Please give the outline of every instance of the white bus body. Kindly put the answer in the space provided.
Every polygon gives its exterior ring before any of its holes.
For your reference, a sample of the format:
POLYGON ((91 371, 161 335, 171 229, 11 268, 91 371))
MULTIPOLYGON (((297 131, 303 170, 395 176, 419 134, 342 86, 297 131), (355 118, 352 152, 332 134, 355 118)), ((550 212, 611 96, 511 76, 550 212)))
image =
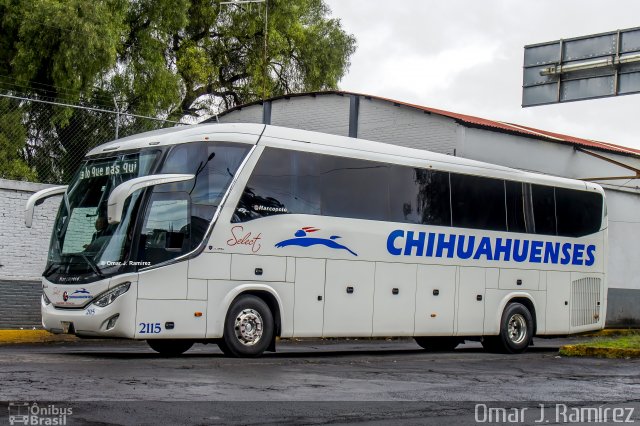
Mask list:
MULTIPOLYGON (((526 349, 533 335, 566 335, 604 328, 606 307, 607 224, 603 190, 597 184, 524 172, 499 166, 424 151, 344 137, 256 124, 211 124, 168 129, 129 137, 94 148, 64 196, 52 238, 50 257, 43 279, 42 317, 45 330, 91 336, 147 340, 154 349, 171 355, 186 351, 193 342, 217 342, 227 355, 254 356, 275 348, 275 338, 413 336, 423 348, 452 348, 465 339, 480 339, 488 349, 517 353, 526 349), (148 174, 161 179, 150 182, 148 174)), ((35 194, 26 210, 28 216, 41 195, 35 194)))

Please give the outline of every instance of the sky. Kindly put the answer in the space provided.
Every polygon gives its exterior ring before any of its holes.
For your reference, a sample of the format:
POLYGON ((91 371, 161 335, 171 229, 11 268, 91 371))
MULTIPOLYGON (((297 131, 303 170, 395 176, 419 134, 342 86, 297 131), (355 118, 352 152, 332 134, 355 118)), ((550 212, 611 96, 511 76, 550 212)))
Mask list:
POLYGON ((640 26, 640 0, 618 0, 614 2, 587 0, 395 0, 324 0, 332 11, 331 17, 340 19, 344 29, 356 37, 357 49, 351 59, 351 66, 339 84, 340 89, 385 97, 405 102, 534 127, 545 130, 632 147, 640 149, 640 94, 542 106, 522 108, 522 66, 525 45, 551 41, 640 26))

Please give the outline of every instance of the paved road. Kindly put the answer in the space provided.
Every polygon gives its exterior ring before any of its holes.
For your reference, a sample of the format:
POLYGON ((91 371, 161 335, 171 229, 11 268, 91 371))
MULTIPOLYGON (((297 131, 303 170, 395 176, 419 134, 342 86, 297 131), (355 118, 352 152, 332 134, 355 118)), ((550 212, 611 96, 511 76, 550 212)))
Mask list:
POLYGON ((484 401, 490 404, 536 407, 536 401, 589 405, 584 401, 608 401, 612 404, 635 403, 638 407, 634 415, 640 423, 640 360, 570 359, 558 356, 557 347, 567 340, 536 340, 536 345, 523 355, 513 356, 484 353, 478 343, 470 343, 448 353, 427 353, 410 341, 282 342, 275 353, 256 359, 226 359, 215 345, 197 345, 180 358, 160 358, 142 342, 83 341, 69 344, 25 345, 0 347, 0 401, 55 401, 75 407, 73 420, 83 423, 120 424, 183 422, 202 424, 227 423, 255 424, 288 422, 345 423, 362 420, 382 424, 398 418, 421 425, 430 419, 436 424, 445 424, 434 416, 447 416, 447 423, 464 423, 473 417, 474 401, 484 401))

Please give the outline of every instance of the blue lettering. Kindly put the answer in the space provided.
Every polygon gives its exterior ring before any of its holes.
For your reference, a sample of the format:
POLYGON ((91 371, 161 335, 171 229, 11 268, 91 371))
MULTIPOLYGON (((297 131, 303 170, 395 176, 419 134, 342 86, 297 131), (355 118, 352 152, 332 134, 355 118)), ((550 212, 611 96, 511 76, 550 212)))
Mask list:
POLYGON ((511 256, 512 243, 512 239, 506 239, 504 246, 502 243, 502 238, 496 238, 496 244, 494 254, 494 260, 500 261, 501 254, 504 254, 504 261, 509 261, 511 256))
POLYGON ((542 251, 543 243, 544 242, 535 240, 531 242, 531 250, 529 260, 529 262, 534 263, 541 263, 542 259, 542 251))
POLYGON ((434 246, 435 234, 433 233, 429 233, 428 236, 427 245, 427 249, 425 255, 425 256, 432 257, 433 255, 434 246))
POLYGON ((416 253, 417 256, 421 256, 424 252, 424 248, 425 232, 418 232, 418 238, 414 239, 414 231, 408 231, 405 243, 404 256, 410 256, 413 248, 415 247, 417 252, 416 253))
POLYGON ((519 262, 523 262, 527 260, 529 249, 529 240, 520 241, 522 240, 514 240, 514 244, 513 257, 514 261, 519 262), (520 252, 519 248, 522 241, 522 252, 520 252))
POLYGON ((585 244, 575 244, 574 247, 572 262, 570 262, 574 265, 582 265, 583 263, 583 257, 585 248, 585 244))
POLYGON ((559 256, 560 248, 560 243, 545 242, 545 246, 544 259, 544 263, 548 263, 557 264, 559 256))
POLYGON ((466 250, 464 248, 465 235, 460 235, 458 241, 457 252, 457 256, 461 259, 469 259, 473 254, 475 243, 475 236, 469 236, 468 242, 466 250))
POLYGON ((560 260, 561 265, 566 265, 570 263, 571 257, 570 252, 572 244, 570 243, 564 243, 562 246, 562 256, 560 260))
POLYGON ((389 253, 396 256, 401 254, 402 250, 394 245, 395 240, 398 238, 404 237, 404 231, 400 230, 393 230, 389 235, 387 239, 387 249, 389 253))
POLYGON ((596 251, 596 246, 594 245, 590 245, 586 248, 586 252, 587 258, 585 264, 587 266, 591 266, 594 264, 595 260, 594 252, 596 251))
POLYGON ((438 242, 436 252, 436 257, 442 257, 444 249, 448 250, 447 251, 447 257, 452 258, 454 254, 455 250, 456 240, 456 234, 449 234, 449 240, 445 241, 445 234, 438 234, 438 242))
POLYGON ((597 247, 593 245, 578 244, 532 240, 523 240, 507 238, 496 238, 428 232, 408 231, 397 229, 390 232, 387 238, 387 250, 391 255, 418 256, 456 258, 464 260, 468 259, 524 262, 566 265, 570 264, 591 266, 595 264, 597 247))
POLYGON ((483 237, 480 242, 479 246, 474 256, 474 259, 477 260, 483 255, 486 256, 487 260, 493 260, 492 253, 491 241, 489 237, 483 237))

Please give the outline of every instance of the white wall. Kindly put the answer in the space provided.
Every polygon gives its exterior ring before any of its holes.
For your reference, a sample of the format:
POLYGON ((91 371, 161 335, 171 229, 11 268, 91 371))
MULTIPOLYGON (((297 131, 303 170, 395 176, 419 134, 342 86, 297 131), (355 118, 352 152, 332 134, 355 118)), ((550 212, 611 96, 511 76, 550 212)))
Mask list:
MULTIPOLYGON (((571 145, 544 141, 537 139, 480 129, 464 127, 464 137, 459 140, 457 152, 458 156, 474 159, 531 171, 578 179, 607 176, 626 176, 635 174, 629 170, 578 151, 571 145)), ((640 169, 640 159, 593 150, 596 153, 640 169)), ((630 181, 626 180, 607 182, 612 185, 625 184, 629 189, 640 185, 640 180, 630 181)))
POLYGON ((272 125, 315 131, 344 136, 349 136, 349 118, 350 100, 349 96, 331 96, 324 95, 315 97, 309 96, 279 99, 272 102, 271 119, 272 125))
POLYGON ((640 195, 611 190, 606 190, 607 202, 609 217, 609 237, 610 247, 608 267, 609 287, 640 290, 640 254, 638 237, 640 237, 640 195))
POLYGON ((456 145, 456 134, 458 126, 453 119, 436 115, 431 115, 417 109, 401 105, 397 106, 390 102, 361 97, 358 126, 358 138, 382 142, 414 148, 423 149, 446 154, 452 154, 456 145))
POLYGON ((262 123, 263 121, 262 105, 256 104, 232 112, 219 117, 218 119, 220 123, 262 123))
POLYGON ((44 185, 0 179, 0 279, 17 280, 36 280, 40 278, 45 266, 51 234, 61 197, 53 197, 45 200, 43 204, 36 206, 32 228, 26 228, 24 224, 24 210, 27 199, 35 192, 51 185, 44 185))

